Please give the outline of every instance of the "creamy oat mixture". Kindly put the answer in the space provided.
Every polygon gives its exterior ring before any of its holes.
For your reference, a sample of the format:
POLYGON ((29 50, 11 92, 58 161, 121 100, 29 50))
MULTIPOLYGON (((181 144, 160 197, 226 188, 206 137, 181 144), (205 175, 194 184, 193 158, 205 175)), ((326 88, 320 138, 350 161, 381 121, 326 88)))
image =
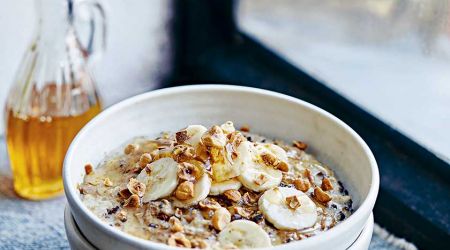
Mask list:
POLYGON ((230 121, 218 126, 214 126, 208 129, 200 125, 192 125, 173 134, 165 133, 155 139, 136 138, 124 147, 123 152, 109 157, 95 169, 89 164, 85 165, 86 175, 79 189, 83 201, 88 208, 100 218, 111 226, 138 237, 149 240, 186 248, 208 248, 221 249, 266 247, 304 239, 328 230, 348 217, 353 211, 351 197, 329 168, 304 151, 308 146, 300 141, 294 141, 291 145, 250 134, 248 127, 242 127, 238 132, 230 121))

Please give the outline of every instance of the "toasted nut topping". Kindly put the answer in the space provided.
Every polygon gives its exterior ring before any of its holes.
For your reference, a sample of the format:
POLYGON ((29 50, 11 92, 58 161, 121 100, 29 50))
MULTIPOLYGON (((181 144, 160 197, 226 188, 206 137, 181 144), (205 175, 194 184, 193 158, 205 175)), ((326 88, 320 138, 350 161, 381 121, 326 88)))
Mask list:
POLYGON ((173 154, 173 159, 178 162, 184 162, 189 160, 193 158, 195 154, 195 149, 191 146, 190 145, 182 144, 183 145, 178 145, 174 147, 172 154, 173 154))
POLYGON ((195 154, 196 154, 196 159, 201 161, 205 163, 208 160, 209 156, 207 148, 204 144, 200 142, 197 146, 195 154))
POLYGON ((132 207, 136 208, 140 206, 140 200, 138 195, 136 194, 132 194, 134 195, 131 195, 125 203, 124 206, 127 207, 132 207))
POLYGON ((310 183, 314 183, 313 177, 310 170, 309 169, 305 169, 303 173, 304 177, 308 178, 308 179, 310 183))
POLYGON ((284 172, 288 172, 289 170, 289 166, 286 162, 282 161, 280 161, 276 166, 276 168, 284 172))
POLYGON ((175 197, 179 199, 180 200, 186 200, 192 198, 194 195, 194 185, 193 183, 188 181, 184 181, 178 186, 175 192, 175 197))
POLYGON ((300 200, 298 196, 288 196, 290 197, 286 197, 286 203, 289 208, 295 210, 301 206, 300 200))
POLYGON ((175 217, 170 217, 169 222, 170 226, 171 224, 170 230, 173 232, 180 232, 184 230, 182 225, 179 219, 175 217))
POLYGON ((250 129, 249 125, 244 125, 240 127, 240 131, 247 132, 251 131, 250 130, 250 129))
POLYGON ((118 196, 122 199, 128 199, 132 194, 128 189, 124 189, 118 192, 118 196))
POLYGON ((229 121, 226 122, 220 126, 220 127, 225 134, 229 134, 235 132, 235 130, 233 122, 229 121))
POLYGON ((192 246, 192 248, 197 248, 204 249, 208 248, 208 245, 206 241, 205 240, 196 238, 197 239, 193 239, 191 240, 192 246))
POLYGON ((224 147, 226 143, 226 137, 223 132, 221 128, 216 125, 212 127, 203 135, 201 140, 205 146, 209 147, 213 147, 220 148, 224 147))
POLYGON ((255 184, 260 185, 261 185, 268 181, 268 179, 266 175, 262 174, 261 174, 256 178, 258 179, 254 180, 255 184))
POLYGON ((300 178, 295 180, 294 179, 293 183, 296 188, 297 189, 303 192, 306 192, 308 189, 309 191, 310 185, 309 181, 305 181, 304 179, 300 178))
POLYGON ((243 201, 248 205, 252 204, 258 201, 259 197, 260 196, 254 193, 252 193, 246 192, 243 196, 243 201))
POLYGON ((215 211, 211 221, 214 228, 220 231, 224 229, 223 228, 231 222, 231 215, 229 211, 228 210, 224 208, 221 208, 215 211))
POLYGON ((92 173, 93 171, 93 166, 91 164, 87 164, 84 166, 86 175, 88 175, 92 173))
POLYGON ((260 155, 262 160, 265 165, 269 166, 273 166, 273 167, 278 165, 279 163, 279 161, 273 154, 269 153, 263 153, 260 155))
POLYGON ((305 149, 309 146, 307 144, 301 141, 295 141, 294 139, 293 144, 293 146, 301 150, 307 150, 305 149))
POLYGON ((199 204, 200 208, 204 209, 208 209, 215 210, 221 208, 221 205, 216 201, 212 199, 208 198, 205 199, 199 202, 199 204))
POLYGON ((124 152, 124 153, 128 155, 129 154, 134 153, 137 148, 137 146, 133 144, 129 144, 125 147, 124 152))
POLYGON ((249 209, 237 206, 233 206, 232 209, 235 214, 238 214, 243 217, 247 219, 251 218, 250 217, 253 213, 253 211, 249 209))
POLYGON ((105 186, 109 187, 113 186, 113 182, 108 178, 106 177, 103 182, 105 186))
POLYGON ((200 162, 196 162, 196 164, 188 163, 189 162, 184 162, 178 165, 178 170, 177 174, 180 179, 183 180, 190 181, 194 181, 200 179, 204 173, 202 164, 200 162))
POLYGON ((240 132, 236 131, 232 133, 230 133, 227 137, 229 138, 229 142, 233 147, 235 149, 243 142, 247 140, 240 132))
POLYGON ((144 195, 146 189, 146 185, 134 178, 131 178, 128 183, 127 186, 128 190, 133 194, 135 194, 141 197, 144 195))
POLYGON ((191 248, 192 246, 191 242, 187 239, 183 233, 179 232, 176 233, 171 235, 169 239, 168 240, 168 245, 173 246, 180 247, 191 248))
POLYGON ((332 199, 330 195, 324 192, 320 187, 316 187, 314 190, 314 198, 319 202, 324 204, 328 202, 332 199))
POLYGON ((176 138, 176 140, 178 144, 183 144, 187 139, 188 141, 189 137, 187 131, 188 130, 182 130, 178 132, 177 132, 175 136, 176 138))
POLYGON ((329 179, 328 178, 324 178, 322 181, 321 187, 323 189, 321 190, 328 191, 333 189, 333 187, 329 179))
POLYGON ((228 190, 227 189, 224 193, 224 196, 228 199, 232 201, 237 202, 241 200, 241 195, 239 191, 232 189, 228 190))
POLYGON ((139 166, 142 168, 146 167, 148 163, 149 164, 152 160, 152 156, 148 153, 143 153, 145 154, 142 154, 139 160, 139 166))
POLYGON ((122 210, 116 214, 116 218, 122 222, 126 222, 127 220, 127 214, 125 210, 122 210))

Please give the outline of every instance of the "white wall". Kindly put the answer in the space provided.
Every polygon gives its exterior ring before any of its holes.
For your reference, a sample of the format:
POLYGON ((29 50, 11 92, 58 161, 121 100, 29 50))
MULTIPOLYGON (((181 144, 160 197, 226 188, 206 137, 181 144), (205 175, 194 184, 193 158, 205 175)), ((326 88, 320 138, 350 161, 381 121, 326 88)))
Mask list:
MULTIPOLYGON (((144 92, 156 86, 160 77, 168 68, 168 39, 166 30, 170 18, 169 1, 163 0, 109 0, 102 2, 107 12, 108 26, 107 50, 99 62, 94 67, 94 75, 97 80, 97 86, 105 104, 109 105, 129 96, 144 92)), ((3 107, 7 93, 23 54, 31 39, 34 29, 35 16, 33 0, 0 0, 0 106, 3 107)), ((3 115, 0 115, 0 135, 3 130, 3 115)))

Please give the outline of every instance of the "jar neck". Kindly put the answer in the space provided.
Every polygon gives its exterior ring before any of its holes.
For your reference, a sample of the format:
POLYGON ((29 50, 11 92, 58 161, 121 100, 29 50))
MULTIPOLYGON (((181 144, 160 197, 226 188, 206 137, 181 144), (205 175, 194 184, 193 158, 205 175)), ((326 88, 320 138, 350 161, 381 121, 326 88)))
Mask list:
POLYGON ((47 42, 62 39, 66 36, 69 29, 71 23, 72 13, 72 0, 35 0, 36 7, 37 25, 37 33, 38 39, 47 42))

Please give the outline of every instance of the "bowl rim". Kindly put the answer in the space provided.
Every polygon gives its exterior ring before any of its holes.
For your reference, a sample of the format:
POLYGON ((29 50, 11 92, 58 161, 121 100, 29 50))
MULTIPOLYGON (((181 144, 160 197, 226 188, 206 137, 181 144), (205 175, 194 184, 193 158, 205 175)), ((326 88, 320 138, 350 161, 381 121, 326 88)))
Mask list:
MULTIPOLYGON (((377 164, 374 156, 370 149, 363 139, 351 128, 345 123, 330 113, 314 105, 294 97, 271 91, 257 88, 222 84, 200 84, 198 85, 190 85, 160 89, 148 92, 131 97, 109 107, 103 111, 86 124, 79 132, 71 143, 65 157, 63 165, 63 175, 64 191, 70 207, 73 206, 83 214, 88 220, 110 236, 117 238, 128 244, 146 248, 152 247, 170 249, 180 249, 182 248, 168 246, 168 245, 143 239, 124 232, 110 226, 99 218, 86 207, 81 200, 76 188, 76 183, 73 182, 70 174, 70 170, 73 166, 69 165, 69 160, 73 158, 73 152, 85 132, 89 130, 106 117, 121 109, 141 101, 159 96, 170 95, 180 93, 211 91, 246 92, 250 94, 255 94, 272 97, 285 100, 296 105, 300 105, 324 116, 332 121, 351 135, 362 148, 369 161, 372 178, 368 194, 363 200, 358 209, 348 218, 334 227, 321 234, 299 241, 288 243, 289 245, 293 244, 301 246, 313 246, 322 241, 328 241, 346 232, 346 228, 354 226, 360 221, 366 221, 372 210, 377 197, 379 186, 379 173, 377 164)), ((275 246, 266 249, 279 249, 287 244, 275 246)))

